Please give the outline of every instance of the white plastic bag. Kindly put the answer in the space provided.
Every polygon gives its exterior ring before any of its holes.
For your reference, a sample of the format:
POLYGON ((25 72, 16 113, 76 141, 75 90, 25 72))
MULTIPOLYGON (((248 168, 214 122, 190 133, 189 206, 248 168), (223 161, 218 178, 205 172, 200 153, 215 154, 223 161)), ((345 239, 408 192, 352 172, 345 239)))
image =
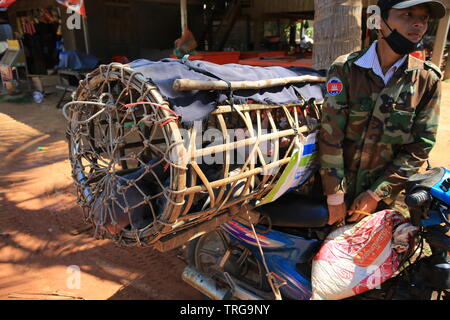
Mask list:
MULTIPOLYGON (((402 256, 395 250, 394 233, 397 227, 401 225, 403 230, 408 220, 399 213, 391 210, 384 210, 367 217, 355 224, 343 226, 330 233, 313 261, 312 268, 312 287, 313 291, 312 300, 336 300, 350 297, 378 287, 382 283, 393 276, 398 269, 402 256)), ((413 227, 408 229, 407 237, 412 238, 413 227)))
POLYGON ((317 168, 317 161, 316 157, 317 151, 317 132, 311 133, 300 141, 296 136, 295 146, 289 164, 287 165, 278 181, 274 187, 258 204, 258 206, 266 204, 274 201, 286 193, 296 189, 312 176, 317 168))

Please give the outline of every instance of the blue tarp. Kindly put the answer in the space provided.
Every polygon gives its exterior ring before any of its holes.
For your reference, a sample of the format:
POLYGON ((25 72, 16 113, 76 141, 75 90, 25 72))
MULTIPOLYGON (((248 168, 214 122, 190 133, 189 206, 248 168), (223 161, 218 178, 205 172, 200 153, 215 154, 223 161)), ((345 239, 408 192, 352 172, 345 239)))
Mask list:
POLYGON ((90 55, 75 51, 64 51, 60 52, 59 61, 57 68, 60 69, 83 70, 91 70, 97 67, 99 63, 99 59, 91 55, 90 55))
MULTIPOLYGON (((229 97, 229 91, 188 91, 180 92, 172 89, 174 80, 182 78, 206 81, 210 80, 247 81, 291 77, 305 75, 326 76, 311 68, 295 67, 257 67, 235 64, 219 65, 204 61, 185 61, 167 58, 156 62, 143 59, 136 60, 128 64, 135 70, 140 72, 157 86, 164 97, 170 104, 173 110, 182 116, 182 122, 188 125, 194 121, 206 119, 210 113, 219 105, 223 104, 229 97), (199 69, 204 70, 202 74, 199 69)), ((245 103, 249 100, 262 104, 279 105, 291 103, 301 103, 303 99, 308 100, 314 97, 318 102, 323 100, 325 88, 323 84, 309 84, 300 83, 279 87, 275 87, 258 90, 237 90, 233 92, 234 103, 245 103)))

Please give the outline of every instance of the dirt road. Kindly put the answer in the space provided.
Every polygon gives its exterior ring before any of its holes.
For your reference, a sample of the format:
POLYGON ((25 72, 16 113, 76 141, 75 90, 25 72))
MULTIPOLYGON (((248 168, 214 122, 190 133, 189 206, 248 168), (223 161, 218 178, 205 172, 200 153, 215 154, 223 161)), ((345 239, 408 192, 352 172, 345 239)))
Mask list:
MULTIPOLYGON (((50 96, 41 104, 24 104, 0 103, 0 158, 2 162, 0 168, 0 299, 200 299, 200 295, 182 281, 180 276, 185 264, 176 257, 176 252, 162 253, 146 248, 122 248, 107 240, 93 240, 91 231, 72 236, 72 231, 83 227, 81 211, 77 205, 71 178, 64 134, 66 123, 60 111, 54 108, 58 96, 50 96), (39 146, 46 147, 44 151, 38 151, 39 146)), ((431 155, 432 166, 450 166, 449 148, 450 144, 450 83, 443 83, 444 90, 440 125, 437 144, 431 155)))
POLYGON ((0 158, 2 162, 0 169, 0 299, 200 299, 199 294, 180 279, 185 264, 176 257, 177 252, 162 253, 148 248, 122 248, 107 240, 96 240, 92 238, 92 230, 73 236, 71 231, 84 227, 81 211, 77 205, 67 157, 67 146, 64 136, 66 122, 60 111, 55 109, 56 96, 51 96, 42 104, 22 104, 0 103, 0 158), (38 147, 45 147, 45 151, 38 151, 38 147))

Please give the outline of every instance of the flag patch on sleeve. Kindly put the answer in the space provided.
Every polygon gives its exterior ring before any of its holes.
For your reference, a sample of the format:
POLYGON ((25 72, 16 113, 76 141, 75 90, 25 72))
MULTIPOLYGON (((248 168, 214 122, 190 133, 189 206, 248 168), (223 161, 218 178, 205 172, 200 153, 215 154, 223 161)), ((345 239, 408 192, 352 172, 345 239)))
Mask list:
POLYGON ((333 96, 337 95, 341 93, 343 89, 343 84, 341 80, 337 78, 334 77, 327 82, 327 93, 333 96))

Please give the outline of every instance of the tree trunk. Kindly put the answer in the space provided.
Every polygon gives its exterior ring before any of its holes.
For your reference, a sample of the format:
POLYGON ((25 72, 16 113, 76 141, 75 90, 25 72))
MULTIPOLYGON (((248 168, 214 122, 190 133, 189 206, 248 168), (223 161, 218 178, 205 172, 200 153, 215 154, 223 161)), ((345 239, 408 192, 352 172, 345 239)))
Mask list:
POLYGON ((344 54, 350 53, 361 49, 361 40, 362 32, 361 30, 362 0, 314 0, 315 11, 314 24, 314 39, 313 62, 313 67, 317 69, 328 69, 333 61, 338 57, 344 54))

